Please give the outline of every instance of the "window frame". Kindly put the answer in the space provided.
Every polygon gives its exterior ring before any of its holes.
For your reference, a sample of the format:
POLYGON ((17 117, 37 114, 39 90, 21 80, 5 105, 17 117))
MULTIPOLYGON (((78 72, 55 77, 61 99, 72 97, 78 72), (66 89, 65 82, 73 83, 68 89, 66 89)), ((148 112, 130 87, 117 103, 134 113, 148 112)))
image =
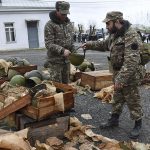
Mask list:
POLYGON ((14 25, 14 22, 6 22, 4 23, 5 33, 6 43, 9 43, 7 44, 11 43, 15 43, 16 41, 16 33, 14 25), (10 24, 10 26, 5 26, 8 24, 10 24), (5 30, 8 29, 8 31, 5 30), (7 36, 8 33, 8 38, 7 36), (12 27, 11 25, 12 23, 12 27), (14 37, 14 41, 13 39, 14 37))

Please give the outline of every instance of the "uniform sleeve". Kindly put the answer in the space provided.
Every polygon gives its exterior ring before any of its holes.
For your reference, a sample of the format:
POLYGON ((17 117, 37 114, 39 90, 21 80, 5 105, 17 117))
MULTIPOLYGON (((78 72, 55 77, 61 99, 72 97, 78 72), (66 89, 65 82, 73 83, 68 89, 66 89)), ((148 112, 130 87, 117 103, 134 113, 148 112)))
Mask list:
POLYGON ((140 63, 140 52, 141 44, 141 40, 137 34, 138 33, 127 33, 125 37, 125 43, 124 60, 123 65, 120 70, 115 79, 115 83, 120 83, 124 85, 127 85, 128 84, 128 80, 134 76, 137 69, 140 63))
POLYGON ((92 41, 86 42, 87 49, 99 51, 108 51, 109 49, 108 50, 108 45, 109 39, 107 38, 106 40, 102 41, 92 41))
POLYGON ((75 44, 74 46, 74 41, 73 37, 74 29, 72 23, 71 26, 72 30, 71 28, 72 32, 71 39, 71 48, 69 50, 72 52, 74 52, 76 48, 75 44))
POLYGON ((62 55, 65 49, 61 46, 54 43, 55 33, 54 27, 50 24, 48 22, 45 26, 44 31, 45 44, 45 48, 46 47, 49 52, 50 50, 50 53, 53 53, 58 55, 62 55))

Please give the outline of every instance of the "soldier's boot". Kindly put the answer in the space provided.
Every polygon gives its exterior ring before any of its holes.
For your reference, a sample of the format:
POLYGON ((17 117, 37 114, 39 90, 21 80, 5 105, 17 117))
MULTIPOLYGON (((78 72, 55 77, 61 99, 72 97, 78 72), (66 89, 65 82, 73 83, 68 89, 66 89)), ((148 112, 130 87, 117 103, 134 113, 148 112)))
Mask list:
POLYGON ((137 121, 135 121, 135 123, 134 127, 130 133, 129 137, 132 139, 137 139, 140 133, 142 126, 142 119, 141 119, 137 121))
POLYGON ((119 114, 112 114, 110 119, 108 119, 108 121, 100 124, 100 128, 108 128, 115 127, 119 126, 119 114))

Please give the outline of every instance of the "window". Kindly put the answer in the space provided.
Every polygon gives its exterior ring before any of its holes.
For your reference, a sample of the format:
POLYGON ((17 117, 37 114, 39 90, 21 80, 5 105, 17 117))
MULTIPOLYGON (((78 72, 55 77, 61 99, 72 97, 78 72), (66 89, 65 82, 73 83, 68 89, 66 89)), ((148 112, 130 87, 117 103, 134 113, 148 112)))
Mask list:
POLYGON ((6 42, 15 42, 15 37, 14 24, 12 23, 5 23, 5 28, 6 38, 6 42))

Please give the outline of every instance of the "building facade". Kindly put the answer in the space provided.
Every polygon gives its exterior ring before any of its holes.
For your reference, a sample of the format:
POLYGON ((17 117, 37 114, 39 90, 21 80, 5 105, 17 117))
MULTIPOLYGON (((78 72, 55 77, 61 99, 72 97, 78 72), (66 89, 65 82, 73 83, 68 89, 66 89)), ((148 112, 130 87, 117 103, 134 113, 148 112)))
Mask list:
POLYGON ((14 3, 13 0, 1 0, 0 3, 0 50, 18 50, 22 49, 39 48, 43 48, 44 46, 44 27, 46 23, 49 19, 49 12, 53 10, 54 8, 43 2, 39 3, 39 0, 23 0, 24 3, 20 3, 20 5, 19 6, 19 1, 14 0, 14 3))

